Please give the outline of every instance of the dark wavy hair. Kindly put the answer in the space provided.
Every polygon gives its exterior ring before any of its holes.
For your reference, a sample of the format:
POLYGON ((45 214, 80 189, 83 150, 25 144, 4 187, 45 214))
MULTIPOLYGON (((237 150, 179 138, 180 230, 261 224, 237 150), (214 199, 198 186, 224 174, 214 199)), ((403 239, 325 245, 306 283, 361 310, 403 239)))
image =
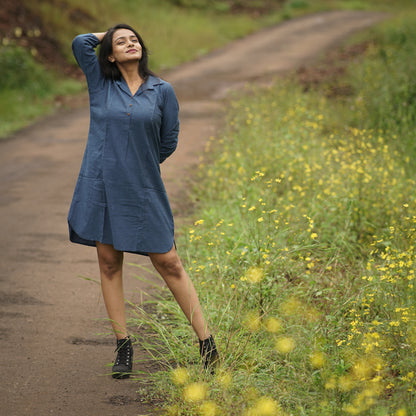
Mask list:
POLYGON ((101 42, 98 57, 99 63, 103 74, 105 78, 115 80, 120 80, 122 76, 120 71, 115 63, 110 62, 108 58, 113 52, 112 41, 113 43, 113 36, 116 31, 120 29, 127 29, 132 31, 137 38, 142 48, 142 56, 139 61, 138 72, 141 77, 145 82, 150 75, 155 75, 148 67, 148 51, 140 35, 130 26, 126 24, 118 24, 108 29, 101 42))

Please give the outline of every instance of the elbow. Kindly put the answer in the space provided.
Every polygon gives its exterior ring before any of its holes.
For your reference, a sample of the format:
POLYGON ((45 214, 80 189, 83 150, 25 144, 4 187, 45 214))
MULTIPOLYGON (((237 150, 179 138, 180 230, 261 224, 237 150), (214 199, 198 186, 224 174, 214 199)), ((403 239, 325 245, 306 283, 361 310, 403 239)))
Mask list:
POLYGON ((174 153, 177 147, 177 142, 175 142, 172 146, 168 147, 166 147, 160 152, 159 161, 161 163, 174 153))
POLYGON ((77 47, 75 46, 79 44, 82 43, 82 36, 84 35, 78 35, 73 39, 72 44, 72 48, 77 47))
POLYGON ((72 44, 72 50, 75 57, 77 56, 77 51, 81 50, 84 42, 83 39, 83 35, 78 35, 73 39, 72 44))

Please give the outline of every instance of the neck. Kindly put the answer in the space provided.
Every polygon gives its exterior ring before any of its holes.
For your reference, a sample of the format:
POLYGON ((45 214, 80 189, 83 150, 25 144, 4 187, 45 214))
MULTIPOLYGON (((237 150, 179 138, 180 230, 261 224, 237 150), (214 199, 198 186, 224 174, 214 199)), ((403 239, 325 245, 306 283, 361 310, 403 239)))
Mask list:
POLYGON ((138 62, 133 62, 129 63, 126 63, 122 65, 119 64, 117 65, 125 81, 129 84, 137 83, 139 82, 143 82, 143 81, 139 74, 138 69, 138 62))

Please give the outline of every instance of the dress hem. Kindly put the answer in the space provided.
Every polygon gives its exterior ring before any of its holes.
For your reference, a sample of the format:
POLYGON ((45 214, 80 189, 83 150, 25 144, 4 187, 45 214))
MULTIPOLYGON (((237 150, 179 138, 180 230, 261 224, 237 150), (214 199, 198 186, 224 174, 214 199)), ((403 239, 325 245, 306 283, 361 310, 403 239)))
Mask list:
MULTIPOLYGON (((68 221, 69 233, 69 239, 72 243, 84 245, 92 247, 96 247, 96 241, 100 242, 104 244, 108 244, 109 243, 104 243, 98 240, 94 241, 94 240, 85 239, 78 234, 76 232, 71 226, 68 221)), ((113 246, 116 250, 128 253, 142 255, 148 257, 150 253, 164 254, 169 252, 173 247, 177 248, 175 240, 173 240, 173 243, 170 249, 166 251, 159 251, 161 252, 153 251, 148 251, 146 252, 142 251, 120 250, 113 246)))

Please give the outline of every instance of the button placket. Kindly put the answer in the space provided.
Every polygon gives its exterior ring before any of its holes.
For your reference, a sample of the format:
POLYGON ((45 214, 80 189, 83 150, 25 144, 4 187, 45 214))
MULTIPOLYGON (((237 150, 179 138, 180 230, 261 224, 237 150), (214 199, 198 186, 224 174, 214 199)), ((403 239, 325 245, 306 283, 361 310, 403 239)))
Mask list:
POLYGON ((127 115, 130 116, 131 114, 131 109, 133 105, 131 102, 128 107, 127 115))

